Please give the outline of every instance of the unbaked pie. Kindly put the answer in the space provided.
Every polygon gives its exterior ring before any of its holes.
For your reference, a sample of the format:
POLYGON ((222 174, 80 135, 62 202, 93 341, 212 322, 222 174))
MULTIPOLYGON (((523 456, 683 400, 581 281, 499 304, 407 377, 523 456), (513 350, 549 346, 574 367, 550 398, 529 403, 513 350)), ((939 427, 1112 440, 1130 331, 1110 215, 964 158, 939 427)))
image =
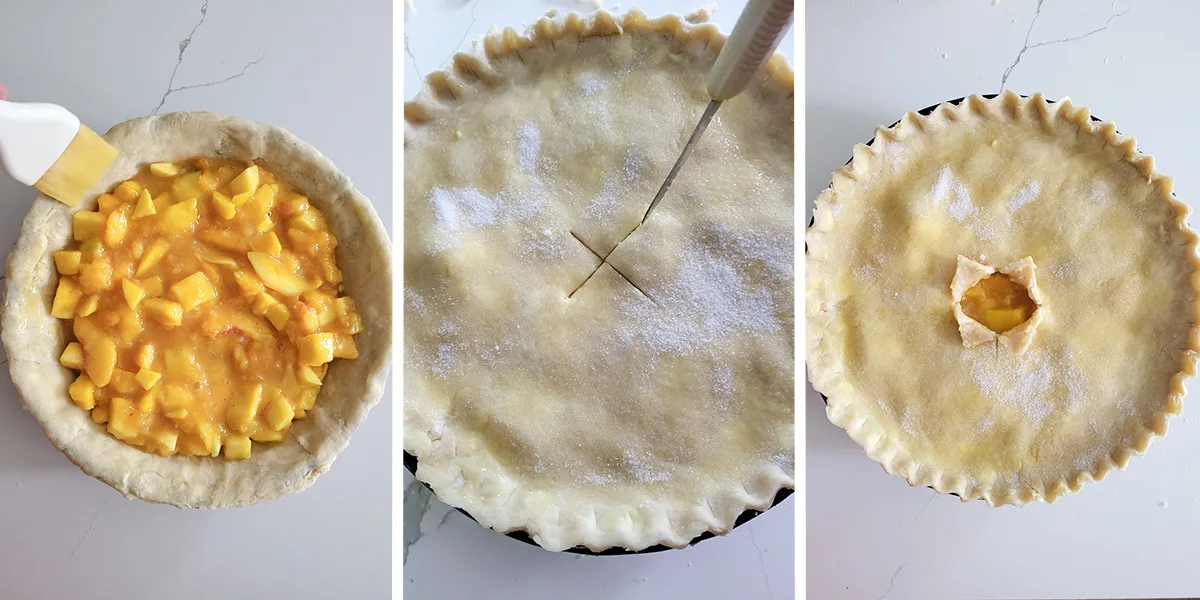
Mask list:
POLYGON ((814 388, 828 398, 827 415, 890 472, 917 484, 996 505, 1055 499, 1120 467, 1167 431, 1167 420, 1182 409, 1183 381, 1196 370, 1197 236, 1186 224, 1189 209, 1172 196, 1172 181, 1155 171, 1152 158, 1137 152, 1134 141, 1066 99, 1058 102, 1006 92, 992 99, 976 96, 941 105, 926 116, 910 112, 895 127, 878 129, 872 144, 856 146, 852 162, 835 173, 830 187, 818 197, 807 241, 806 319, 808 373, 814 388))
POLYGON ((650 20, 636 10, 619 17, 603 12, 541 19, 523 35, 509 29, 487 36, 474 53, 456 55, 451 70, 430 75, 427 88, 405 107, 405 450, 419 458, 418 476, 444 500, 498 531, 527 530, 545 549, 682 546, 706 531, 727 532, 744 509, 768 507, 779 489, 793 486, 793 73, 781 56, 774 57, 747 92, 725 103, 660 207, 638 228, 647 206, 708 102, 704 79, 725 40, 714 25, 674 16, 650 20))

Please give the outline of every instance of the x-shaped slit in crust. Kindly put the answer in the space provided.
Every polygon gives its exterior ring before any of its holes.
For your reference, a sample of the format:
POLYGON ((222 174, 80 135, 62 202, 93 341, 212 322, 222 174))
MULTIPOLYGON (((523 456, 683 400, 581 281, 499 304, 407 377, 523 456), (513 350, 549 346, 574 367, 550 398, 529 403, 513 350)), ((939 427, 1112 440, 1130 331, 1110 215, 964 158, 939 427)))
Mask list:
MULTIPOLYGON (((620 241, 607 253, 603 255, 597 252, 580 238, 575 232, 569 231, 570 235, 585 248, 601 261, 588 275, 567 297, 570 298, 576 293, 607 263, 607 259, 616 249, 619 245, 633 233, 632 229, 624 238, 620 241)), ((653 298, 627 276, 610 263, 608 263, 610 268, 620 276, 636 290, 653 303, 658 304, 653 298)))

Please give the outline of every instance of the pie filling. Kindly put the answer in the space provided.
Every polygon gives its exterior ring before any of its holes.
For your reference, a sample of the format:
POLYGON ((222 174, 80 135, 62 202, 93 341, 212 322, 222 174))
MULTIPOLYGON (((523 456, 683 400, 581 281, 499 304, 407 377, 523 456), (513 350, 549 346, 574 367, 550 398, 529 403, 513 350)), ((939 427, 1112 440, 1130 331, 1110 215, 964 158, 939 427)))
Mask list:
POLYGON ((157 455, 204 455, 235 460, 251 456, 251 441, 274 442, 285 438, 293 421, 313 409, 329 362, 337 358, 358 358, 354 335, 362 331, 362 320, 352 298, 338 295, 342 276, 333 254, 338 243, 322 214, 288 184, 256 164, 201 157, 187 164, 155 163, 99 197, 97 210, 74 213, 72 243, 52 255, 60 278, 51 311, 54 317, 70 321, 75 339, 62 352, 59 363, 81 373, 68 389, 70 399, 119 440, 157 455))
POLYGON ((997 334, 1002 334, 1022 324, 1031 318, 1037 306, 1030 296, 1027 288, 1004 273, 994 273, 981 280, 965 292, 961 301, 961 306, 965 314, 997 334))

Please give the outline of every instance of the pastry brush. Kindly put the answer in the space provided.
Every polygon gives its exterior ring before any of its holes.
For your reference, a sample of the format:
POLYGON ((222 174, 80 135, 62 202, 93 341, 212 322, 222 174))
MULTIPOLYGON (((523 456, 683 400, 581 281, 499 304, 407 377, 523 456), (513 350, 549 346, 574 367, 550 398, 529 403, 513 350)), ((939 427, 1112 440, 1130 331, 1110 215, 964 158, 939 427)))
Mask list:
POLYGON ((707 91, 711 100, 673 167, 652 201, 641 222, 645 221, 664 196, 723 101, 733 98, 746 89, 755 74, 770 57, 786 33, 794 14, 794 0, 750 0, 747 4, 721 50, 708 76, 707 91))
POLYGON ((57 105, 36 103, 17 103, 0 100, 0 167, 19 182, 32 186, 43 193, 69 206, 77 204, 97 181, 117 155, 117 151, 96 133, 81 123, 74 114, 57 105))

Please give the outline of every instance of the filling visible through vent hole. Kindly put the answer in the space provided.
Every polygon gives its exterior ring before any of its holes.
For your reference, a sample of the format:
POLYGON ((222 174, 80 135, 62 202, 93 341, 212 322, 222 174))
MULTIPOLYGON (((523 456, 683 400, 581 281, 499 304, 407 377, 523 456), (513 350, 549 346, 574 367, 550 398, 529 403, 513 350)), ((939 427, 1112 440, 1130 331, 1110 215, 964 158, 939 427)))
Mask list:
POLYGON ((996 333, 1001 334, 1010 330, 1029 320, 1038 306, 1030 296, 1027 288, 1003 273, 994 273, 975 284, 964 293, 961 302, 961 308, 966 315, 996 333))

